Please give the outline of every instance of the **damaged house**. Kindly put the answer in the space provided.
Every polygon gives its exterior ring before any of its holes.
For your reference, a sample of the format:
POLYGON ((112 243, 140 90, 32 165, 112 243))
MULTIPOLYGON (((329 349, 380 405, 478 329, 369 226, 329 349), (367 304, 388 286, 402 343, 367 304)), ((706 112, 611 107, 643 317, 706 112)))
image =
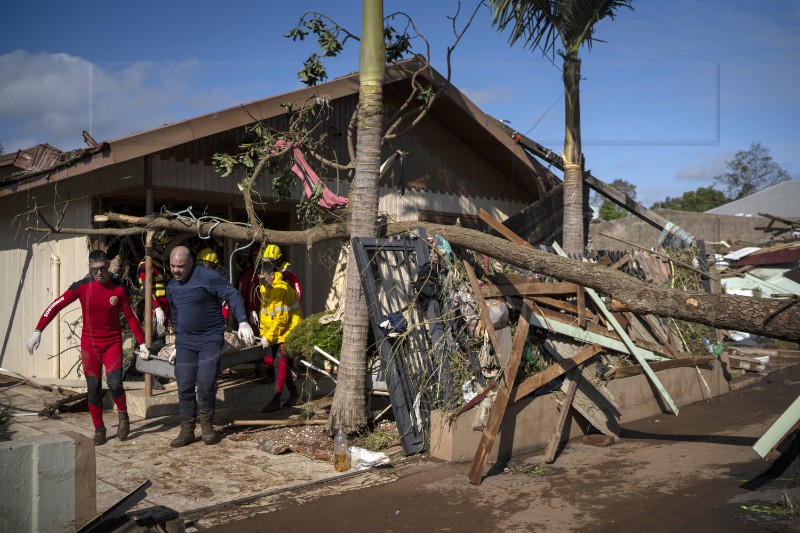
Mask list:
MULTIPOLYGON (((49 226, 78 229, 99 227, 92 217, 107 211, 142 216, 166 208, 177 212, 192 207, 194 214, 241 222, 247 220, 236 177, 222 178, 211 165, 215 153, 235 153, 247 135, 246 128, 260 121, 278 130, 286 127, 284 104, 319 98, 329 102, 332 111, 325 126, 325 155, 346 165, 349 160, 345 136, 358 99, 358 74, 353 74, 310 88, 259 100, 105 142, 98 142, 84 132, 87 148, 64 153, 45 145, 0 157, 0 197, 2 222, 8 229, 0 239, 0 264, 8 280, 0 288, 0 299, 7 303, 0 312, 1 333, 0 366, 27 376, 62 378, 77 376, 80 310, 77 304, 67 310, 45 330, 37 357, 30 357, 23 348, 43 309, 72 282, 86 275, 86 257, 91 248, 106 247, 112 255, 123 249, 122 239, 46 233, 49 226), (26 231, 36 227, 43 232, 26 231)), ((400 152, 381 185, 379 210, 391 220, 454 223, 476 227, 480 208, 502 220, 532 204, 557 182, 544 166, 525 153, 494 120, 483 113, 458 89, 451 85, 417 126, 384 148, 383 161, 400 152)), ((284 251, 304 285, 303 311, 305 315, 336 307, 342 293, 344 262, 335 260, 339 244, 328 243, 309 250, 295 245, 284 251)), ((269 229, 301 229, 295 213, 303 188, 298 182, 291 200, 274 203, 270 179, 260 179, 254 192, 265 202, 258 214, 269 229)), ((411 91, 411 78, 421 67, 415 58, 387 67, 383 98, 389 109, 399 107, 411 91)), ((331 173, 321 179, 337 195, 347 197, 348 181, 331 173)), ((446 82, 439 73, 428 67, 420 73, 437 86, 446 82)), ((235 248, 235 242, 218 242, 226 258, 235 248)), ((141 257, 123 257, 134 270, 141 257)))

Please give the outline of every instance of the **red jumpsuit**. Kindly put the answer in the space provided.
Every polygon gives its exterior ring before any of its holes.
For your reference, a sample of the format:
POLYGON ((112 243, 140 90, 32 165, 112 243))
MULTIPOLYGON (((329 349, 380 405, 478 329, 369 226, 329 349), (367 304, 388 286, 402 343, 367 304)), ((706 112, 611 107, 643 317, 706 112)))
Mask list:
POLYGON ((141 325, 132 307, 130 298, 125 288, 115 279, 103 285, 92 278, 85 278, 74 283, 45 310, 38 323, 36 329, 42 331, 60 311, 76 300, 80 299, 82 312, 81 357, 88 390, 89 408, 95 428, 103 427, 101 395, 101 367, 105 366, 109 390, 119 411, 126 411, 126 398, 122 383, 122 335, 120 321, 120 311, 124 312, 132 332, 139 344, 144 344, 145 338, 141 325))

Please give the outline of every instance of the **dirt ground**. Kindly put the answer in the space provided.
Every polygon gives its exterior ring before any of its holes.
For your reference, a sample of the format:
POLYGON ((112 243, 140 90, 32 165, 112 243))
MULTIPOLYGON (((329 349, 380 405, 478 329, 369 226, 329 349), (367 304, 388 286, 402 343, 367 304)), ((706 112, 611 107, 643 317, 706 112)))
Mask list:
POLYGON ((767 505, 775 510, 783 492, 793 499, 800 498, 800 479, 766 473, 778 454, 763 461, 752 449, 752 445, 799 394, 800 368, 797 364, 769 374, 759 382, 709 401, 685 406, 677 417, 665 414, 623 425, 623 437, 612 446, 596 447, 574 440, 567 444, 553 465, 541 466, 541 455, 518 458, 508 465, 495 465, 479 487, 470 484, 466 476, 470 464, 441 464, 423 457, 331 482, 294 489, 240 505, 219 506, 183 517, 188 531, 205 530, 219 532, 322 530, 327 531, 583 531, 723 531, 787 531, 800 529, 794 518, 768 515, 747 510, 742 506, 767 505))

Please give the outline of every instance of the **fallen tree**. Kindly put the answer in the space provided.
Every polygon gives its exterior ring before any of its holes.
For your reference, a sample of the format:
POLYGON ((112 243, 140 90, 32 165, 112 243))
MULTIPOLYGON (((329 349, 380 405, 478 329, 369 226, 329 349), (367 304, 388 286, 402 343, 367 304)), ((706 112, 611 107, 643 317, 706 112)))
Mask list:
MULTIPOLYGON (((480 232, 460 227, 417 222, 389 223, 386 227, 386 234, 402 234, 421 226, 431 235, 438 233, 451 243, 534 272, 595 289, 623 303, 629 311, 678 319, 724 329, 749 332, 772 338, 800 342, 800 301, 678 291, 648 284, 618 271, 592 263, 583 262, 540 251, 480 232)), ((217 236, 235 239, 240 242, 270 242, 283 245, 304 244, 309 248, 318 242, 349 239, 349 225, 345 222, 321 226, 302 231, 277 231, 225 223, 201 223, 200 227, 193 221, 164 218, 134 217, 112 213, 95 216, 95 222, 116 222, 152 229, 163 229, 176 232, 208 234, 210 230, 217 236)))

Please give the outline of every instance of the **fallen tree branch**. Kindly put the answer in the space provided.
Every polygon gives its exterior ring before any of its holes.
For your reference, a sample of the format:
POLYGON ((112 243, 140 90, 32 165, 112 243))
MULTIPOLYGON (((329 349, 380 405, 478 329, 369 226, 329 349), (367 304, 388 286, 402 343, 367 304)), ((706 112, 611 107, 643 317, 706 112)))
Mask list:
MULTIPOLYGON (((461 227, 418 222, 388 223, 387 233, 391 235, 403 234, 421 226, 430 235, 439 234, 454 245, 469 249, 530 271, 595 289, 623 303, 627 309, 634 312, 678 319, 724 329, 749 332, 773 338, 797 342, 800 338, 800 301, 749 297, 699 292, 686 292, 650 285, 621 272, 595 264, 557 256, 480 232, 461 227)), ((344 222, 320 226, 301 231, 277 231, 260 227, 256 228, 227 223, 201 223, 199 229, 206 234, 213 229, 215 235, 243 242, 270 242, 283 245, 302 244, 309 248, 316 244, 332 240, 348 240, 350 235, 349 223, 344 222)), ((95 216, 95 222, 119 222, 154 229, 162 229, 182 233, 198 233, 197 223, 189 220, 137 217, 112 213, 95 216)))

